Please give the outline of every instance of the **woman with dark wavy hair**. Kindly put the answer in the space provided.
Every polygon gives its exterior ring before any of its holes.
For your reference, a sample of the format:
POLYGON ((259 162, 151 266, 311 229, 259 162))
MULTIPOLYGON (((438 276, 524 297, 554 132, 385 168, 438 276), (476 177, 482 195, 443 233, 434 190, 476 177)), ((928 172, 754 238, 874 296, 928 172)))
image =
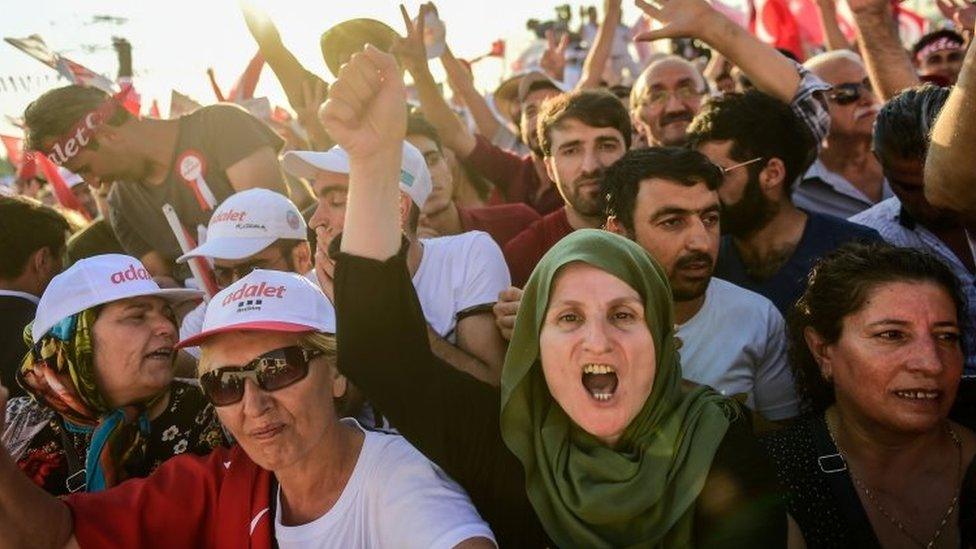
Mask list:
POLYGON ((790 355, 799 394, 810 415, 786 430, 769 435, 764 442, 775 463, 781 483, 788 488, 788 507, 807 546, 813 547, 968 547, 973 539, 971 464, 976 448, 976 437, 970 430, 948 419, 963 371, 962 334, 965 309, 955 276, 942 262, 925 252, 882 244, 848 244, 822 259, 809 275, 808 287, 789 317, 790 355))

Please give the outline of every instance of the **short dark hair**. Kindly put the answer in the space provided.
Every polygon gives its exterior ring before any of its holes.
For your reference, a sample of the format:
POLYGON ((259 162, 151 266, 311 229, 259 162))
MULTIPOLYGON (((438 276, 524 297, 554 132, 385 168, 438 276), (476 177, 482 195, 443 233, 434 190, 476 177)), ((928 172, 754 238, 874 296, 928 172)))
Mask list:
POLYGON ((69 225, 60 213, 36 200, 25 197, 10 197, 0 196, 0 249, 4 255, 0 264, 0 279, 15 279, 23 273, 30 256, 40 249, 47 248, 55 255, 61 255, 64 250, 69 225))
POLYGON ((709 99, 688 128, 688 147, 697 148, 706 142, 731 140, 733 144, 730 152, 730 158, 744 162, 760 156, 765 159, 778 158, 785 164, 786 175, 783 187, 788 197, 792 191, 792 183, 805 172, 816 157, 816 144, 810 130, 788 105, 771 96, 755 90, 750 90, 744 93, 729 93, 709 99))
POLYGON ((912 60, 914 61, 921 50, 930 44, 940 39, 946 38, 956 42, 961 46, 965 44, 965 38, 954 30, 948 29, 942 29, 925 34, 913 45, 911 50, 912 60))
POLYGON ((925 159, 930 141, 930 133, 938 115, 946 103, 950 89, 928 84, 905 90, 884 104, 877 116, 873 131, 873 148, 883 164, 893 156, 906 159, 925 159))
POLYGON ((551 155, 551 130, 567 120, 574 119, 592 127, 603 128, 608 127, 616 129, 622 134, 626 148, 630 149, 632 132, 629 113, 617 97, 604 90, 581 90, 552 97, 543 102, 541 111, 538 117, 537 130, 540 147, 546 156, 551 155))
POLYGON ((798 392, 805 410, 820 414, 836 401, 832 383, 824 379, 817 363, 806 342, 804 332, 809 326, 828 343, 835 343, 842 334, 844 318, 856 313, 865 305, 871 291, 881 285, 896 282, 931 282, 943 288, 950 296, 956 307, 957 321, 962 329, 967 329, 965 302, 956 277, 944 263, 932 255, 917 249, 896 247, 886 243, 849 243, 838 248, 821 259, 809 273, 807 288, 788 316, 788 353, 798 392))
POLYGON ((630 150, 607 170, 603 179, 603 191, 607 197, 607 214, 615 217, 625 229, 632 232, 634 228, 634 211, 641 181, 653 178, 665 179, 689 187, 704 183, 709 190, 716 190, 721 184, 723 176, 720 168, 714 164, 704 155, 694 150, 676 147, 652 147, 640 149, 630 150))
POLYGON ((439 151, 443 151, 442 141, 436 128, 421 114, 415 112, 408 114, 406 135, 420 135, 428 138, 435 143, 439 151))
MULTIPOLYGON (((105 92, 96 88, 70 85, 45 92, 26 107, 24 114, 24 124, 26 129, 25 150, 43 150, 45 141, 59 138, 71 129, 84 116, 100 107, 110 96, 105 92)), ((107 122, 114 126, 119 126, 132 116, 121 106, 107 122)))

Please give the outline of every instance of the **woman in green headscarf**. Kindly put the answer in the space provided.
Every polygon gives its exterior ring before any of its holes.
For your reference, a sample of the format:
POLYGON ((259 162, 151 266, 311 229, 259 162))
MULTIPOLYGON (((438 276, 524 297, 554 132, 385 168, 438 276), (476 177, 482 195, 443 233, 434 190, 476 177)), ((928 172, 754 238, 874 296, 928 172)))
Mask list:
POLYGON ((501 393, 437 360, 427 348, 422 313, 416 301, 402 252, 384 263, 349 255, 339 256, 336 279, 340 367, 408 439, 465 487, 503 546, 617 547, 772 546, 785 544, 786 515, 768 467, 736 405, 707 388, 683 386, 674 335, 670 289, 663 271, 638 244, 604 231, 580 230, 563 239, 540 261, 525 289, 502 376, 501 393))
POLYGON ((335 255, 334 287, 337 316, 338 366, 407 439, 463 486, 503 547, 772 547, 786 545, 786 512, 774 479, 742 413, 710 389, 683 389, 675 345, 670 289, 660 268, 639 245, 602 231, 579 230, 564 238, 545 255, 526 285, 502 374, 501 393, 434 356, 428 343, 427 327, 407 266, 407 248, 401 238, 398 181, 402 169, 404 89, 393 58, 369 47, 346 64, 323 109, 324 125, 350 156, 349 188, 341 251, 335 255))

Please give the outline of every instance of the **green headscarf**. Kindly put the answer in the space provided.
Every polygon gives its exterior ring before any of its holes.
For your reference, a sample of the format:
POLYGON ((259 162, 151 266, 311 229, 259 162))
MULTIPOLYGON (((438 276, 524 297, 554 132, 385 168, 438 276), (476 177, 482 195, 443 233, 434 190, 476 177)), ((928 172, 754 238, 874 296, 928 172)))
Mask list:
POLYGON ((731 409, 722 396, 704 387, 688 390, 681 387, 681 369, 675 343, 671 291, 665 273, 638 244, 603 230, 577 230, 557 243, 542 259, 526 284, 502 374, 501 427, 503 440, 524 466, 528 496, 549 537, 560 547, 685 547, 694 544, 693 525, 694 504, 703 487, 714 456, 728 428, 731 409), (584 262, 612 274, 634 288, 644 300, 646 321, 654 340, 656 352, 656 374, 651 392, 640 412, 628 426, 614 449, 577 427, 550 395, 539 361, 539 337, 554 279, 561 267, 573 262, 584 262))

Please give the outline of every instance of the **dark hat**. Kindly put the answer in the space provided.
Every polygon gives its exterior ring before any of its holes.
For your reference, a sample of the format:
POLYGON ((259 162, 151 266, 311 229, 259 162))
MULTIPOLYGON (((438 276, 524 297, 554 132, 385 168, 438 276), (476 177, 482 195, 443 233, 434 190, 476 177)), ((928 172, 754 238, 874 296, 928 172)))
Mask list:
POLYGON ((396 40, 399 36, 392 28, 377 20, 366 18, 358 18, 341 22, 325 31, 320 37, 320 45, 324 61, 333 75, 337 76, 342 65, 355 53, 363 50, 366 44, 371 44, 375 47, 385 52, 390 52, 396 40))

